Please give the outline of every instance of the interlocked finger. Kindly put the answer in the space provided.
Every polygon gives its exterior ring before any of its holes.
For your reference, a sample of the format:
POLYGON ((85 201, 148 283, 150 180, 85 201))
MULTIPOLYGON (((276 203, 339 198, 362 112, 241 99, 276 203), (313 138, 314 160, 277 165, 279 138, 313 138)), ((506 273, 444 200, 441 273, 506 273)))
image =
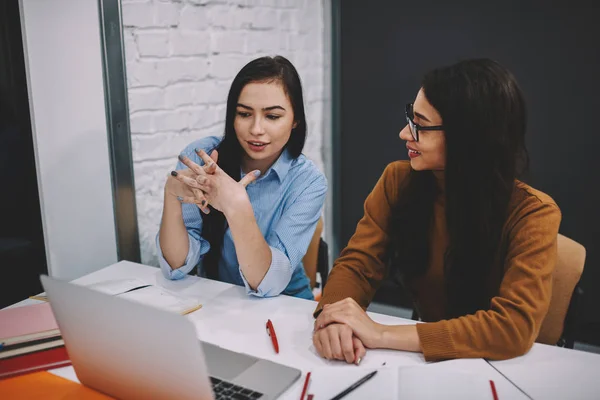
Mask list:
POLYGON ((179 173, 176 171, 172 171, 171 174, 174 177, 179 181, 185 184, 190 187, 195 188, 200 188, 200 186, 196 180, 183 175, 183 174, 179 173))
POLYGON ((202 167, 201 167, 197 164, 187 157, 183 155, 179 155, 178 157, 179 161, 189 168, 193 172, 198 175, 200 174, 204 174, 204 171, 202 167))

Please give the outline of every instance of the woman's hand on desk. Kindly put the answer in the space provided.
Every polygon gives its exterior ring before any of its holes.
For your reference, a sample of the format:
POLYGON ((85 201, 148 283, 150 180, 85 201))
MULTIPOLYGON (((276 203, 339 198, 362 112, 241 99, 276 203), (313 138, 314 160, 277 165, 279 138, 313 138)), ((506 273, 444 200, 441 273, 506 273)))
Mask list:
POLYGON ((364 345, 368 348, 377 348, 381 345, 384 326, 373 321, 361 307, 350 297, 335 303, 325 305, 322 311, 317 318, 315 323, 316 329, 323 329, 333 323, 344 324, 350 327, 354 335, 359 338, 364 345))
POLYGON ((344 324, 351 328, 353 335, 357 337, 368 348, 382 348, 417 352, 422 351, 419 336, 415 325, 403 325, 391 326, 379 324, 373 321, 363 309, 351 298, 347 298, 338 302, 325 305, 315 322, 316 333, 336 324, 344 324))
POLYGON ((352 330, 349 326, 342 324, 332 324, 324 328, 315 331, 313 335, 313 343, 318 353, 324 358, 345 361, 348 363, 353 363, 358 365, 366 353, 365 347, 361 341, 357 337, 353 335, 352 330))
POLYGON ((215 149, 208 158, 210 161, 205 163, 202 167, 192 161, 187 157, 179 155, 179 159, 188 169, 170 172, 172 173, 168 178, 165 187, 165 192, 179 198, 181 202, 196 204, 204 213, 209 214, 208 202, 204 194, 200 189, 196 179, 200 176, 214 174, 217 167, 218 153, 215 149))

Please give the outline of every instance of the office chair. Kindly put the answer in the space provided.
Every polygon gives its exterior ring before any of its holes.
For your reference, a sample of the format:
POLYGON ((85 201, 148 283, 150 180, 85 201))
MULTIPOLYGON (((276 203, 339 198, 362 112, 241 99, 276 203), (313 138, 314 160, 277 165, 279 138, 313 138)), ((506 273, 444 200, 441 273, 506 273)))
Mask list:
POLYGON ((557 244, 558 250, 556 267, 553 276, 553 282, 552 295, 548 312, 543 322, 538 335, 537 342, 546 344, 557 345, 562 347, 573 348, 575 338, 578 332, 579 318, 581 310, 583 291, 578 284, 583 271, 586 257, 586 249, 579 243, 563 235, 559 234, 557 238, 557 244))
POLYGON ((305 271, 311 283, 311 288, 315 288, 317 283, 316 280, 317 272, 321 275, 321 289, 325 285, 329 271, 328 258, 328 245, 321 237, 323 229, 323 222, 321 218, 318 223, 308 248, 303 260, 305 271))
MULTIPOLYGON (((548 312, 541 326, 536 342, 546 344, 555 345, 572 349, 579 330, 579 318, 581 310, 583 291, 579 285, 579 281, 583 271, 586 255, 586 250, 582 245, 563 235, 559 234, 557 238, 557 262, 553 276, 553 282, 552 295, 548 312)), ((419 320, 418 312, 414 308, 412 316, 412 320, 419 320)))

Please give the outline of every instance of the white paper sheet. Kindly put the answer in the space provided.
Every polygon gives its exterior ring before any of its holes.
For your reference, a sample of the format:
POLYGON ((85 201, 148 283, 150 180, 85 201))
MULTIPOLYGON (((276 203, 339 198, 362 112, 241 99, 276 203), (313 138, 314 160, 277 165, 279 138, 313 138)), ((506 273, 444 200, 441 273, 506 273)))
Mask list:
MULTIPOLYGON (((320 367, 311 371, 311 378, 307 394, 314 394, 314 400, 329 400, 374 370, 373 368, 365 368, 354 366, 341 366, 337 367, 320 367)), ((384 368, 377 369, 377 374, 372 378, 344 397, 344 400, 362 400, 366 399, 391 400, 395 400, 399 398, 397 393, 398 385, 398 370, 395 368, 384 368)))
MULTIPOLYGON (((482 376, 461 371, 449 371, 444 368, 439 368, 434 364, 424 366, 399 368, 389 367, 377 368, 377 375, 343 398, 349 400, 370 399, 374 400, 401 399, 418 399, 483 400, 494 400, 489 380, 482 376)), ((326 400, 332 398, 375 369, 352 366, 340 366, 338 367, 320 367, 311 371, 311 379, 307 394, 313 394, 315 400, 326 400)))
POLYGON ((141 280, 134 278, 120 279, 103 281, 87 286, 100 292, 134 301, 150 306, 177 313, 183 314, 201 305, 196 299, 184 297, 173 293, 165 289, 155 285, 147 286, 148 284, 141 280))

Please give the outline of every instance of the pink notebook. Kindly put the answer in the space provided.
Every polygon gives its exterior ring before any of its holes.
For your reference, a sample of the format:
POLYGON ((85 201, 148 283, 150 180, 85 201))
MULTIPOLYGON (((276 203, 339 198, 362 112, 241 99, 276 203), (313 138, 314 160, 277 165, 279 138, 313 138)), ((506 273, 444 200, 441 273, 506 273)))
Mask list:
POLYGON ((34 334, 35 333, 58 330, 58 326, 53 314, 49 303, 41 303, 33 305, 9 308, 0 310, 0 340, 18 336, 34 334))

